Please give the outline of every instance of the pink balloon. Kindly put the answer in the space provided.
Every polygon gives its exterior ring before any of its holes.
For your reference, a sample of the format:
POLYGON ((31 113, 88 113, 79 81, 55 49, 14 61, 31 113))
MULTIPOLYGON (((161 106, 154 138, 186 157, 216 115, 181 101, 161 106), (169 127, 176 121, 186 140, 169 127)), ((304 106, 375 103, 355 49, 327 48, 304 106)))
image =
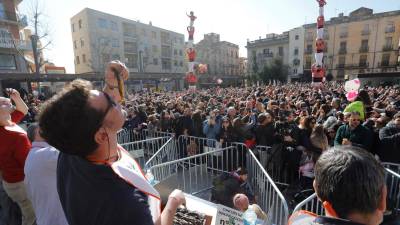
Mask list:
POLYGON ((357 98, 358 94, 358 91, 351 91, 347 93, 346 96, 346 97, 348 101, 353 101, 357 98))

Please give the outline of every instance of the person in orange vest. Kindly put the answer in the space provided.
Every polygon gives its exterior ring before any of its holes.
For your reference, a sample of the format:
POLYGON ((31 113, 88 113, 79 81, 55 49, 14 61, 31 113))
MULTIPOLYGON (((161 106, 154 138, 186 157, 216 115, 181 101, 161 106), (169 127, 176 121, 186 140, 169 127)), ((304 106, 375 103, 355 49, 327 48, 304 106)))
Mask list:
POLYGON ((321 155, 315 166, 315 179, 313 185, 317 195, 324 207, 325 211, 325 216, 319 216, 307 211, 298 211, 293 214, 289 220, 289 225, 302 225, 307 224, 314 225, 361 225, 376 225, 381 224, 386 208, 386 203, 387 191, 385 183, 385 171, 382 165, 375 159, 373 155, 363 149, 352 146, 338 147, 336 146, 321 155))

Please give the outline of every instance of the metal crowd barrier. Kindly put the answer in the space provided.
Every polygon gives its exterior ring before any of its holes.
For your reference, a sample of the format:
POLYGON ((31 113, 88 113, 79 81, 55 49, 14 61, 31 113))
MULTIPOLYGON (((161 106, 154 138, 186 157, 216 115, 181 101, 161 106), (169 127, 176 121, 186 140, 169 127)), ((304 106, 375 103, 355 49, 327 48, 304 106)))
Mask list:
POLYGON ((212 151, 218 148, 217 144, 218 145, 217 141, 214 139, 210 139, 199 137, 180 135, 177 139, 177 145, 179 156, 179 158, 183 158, 203 153, 212 151))
POLYGON ((263 210, 267 213, 268 219, 268 224, 285 225, 287 224, 289 215, 289 211, 287 203, 284 197, 272 179, 264 168, 261 164, 257 159, 255 155, 252 151, 248 151, 247 160, 248 175, 252 186, 255 192, 257 202, 263 210))
MULTIPOLYGON (((388 194, 387 195, 388 200, 387 203, 387 208, 392 210, 392 213, 400 213, 400 174, 397 173, 390 169, 386 168, 386 182, 388 194)), ((304 210, 312 212, 318 215, 324 215, 325 211, 321 203, 318 199, 316 193, 314 193, 296 206, 293 212, 299 211, 300 210, 304 210)), ((390 164, 385 164, 388 165, 390 164)))
MULTIPOLYGON (((295 177, 293 176, 298 176, 298 174, 289 174, 288 169, 290 168, 285 168, 284 161, 286 159, 280 158, 279 157, 279 153, 273 152, 274 150, 271 146, 256 146, 255 150, 254 151, 258 157, 261 164, 263 166, 274 182, 280 186, 286 187, 289 186, 292 181, 295 177)), ((276 152, 277 151, 281 151, 286 149, 275 149, 276 152)))
POLYGON ((138 141, 121 144, 121 148, 122 147, 130 153, 132 157, 136 159, 142 168, 145 166, 146 161, 152 157, 165 143, 167 143, 170 138, 166 137, 157 137, 159 138, 154 138, 138 141))
POLYGON ((382 162, 382 164, 384 167, 385 168, 389 169, 398 174, 400 174, 400 164, 393 163, 387 162, 382 162))
POLYGON ((160 131, 144 129, 140 130, 134 129, 123 129, 118 133, 117 137, 118 143, 123 144, 121 143, 126 143, 130 142, 139 141, 151 138, 164 137, 170 137, 174 135, 173 133, 164 132, 160 131))
POLYGON ((151 167, 168 161, 173 161, 179 159, 178 154, 176 143, 176 140, 174 136, 170 137, 169 137, 168 141, 161 146, 156 153, 154 153, 152 157, 145 163, 145 167, 142 167, 146 170, 151 167))
POLYGON ((234 146, 216 150, 212 152, 203 153, 156 165, 148 168, 153 175, 156 182, 164 182, 168 188, 178 188, 185 192, 193 195, 197 195, 209 190, 212 188, 212 181, 215 177, 223 172, 229 172, 223 170, 224 160, 215 160, 215 153, 221 153, 235 151, 236 149, 234 146))

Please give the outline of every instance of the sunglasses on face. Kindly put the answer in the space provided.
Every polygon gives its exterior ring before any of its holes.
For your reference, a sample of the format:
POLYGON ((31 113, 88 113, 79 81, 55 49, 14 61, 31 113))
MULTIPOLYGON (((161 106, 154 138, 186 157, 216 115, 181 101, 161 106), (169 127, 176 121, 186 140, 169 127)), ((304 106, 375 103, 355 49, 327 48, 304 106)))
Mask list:
POLYGON ((111 109, 117 106, 117 104, 106 92, 102 92, 104 95, 106 99, 107 103, 107 107, 104 113, 103 119, 106 116, 111 109))

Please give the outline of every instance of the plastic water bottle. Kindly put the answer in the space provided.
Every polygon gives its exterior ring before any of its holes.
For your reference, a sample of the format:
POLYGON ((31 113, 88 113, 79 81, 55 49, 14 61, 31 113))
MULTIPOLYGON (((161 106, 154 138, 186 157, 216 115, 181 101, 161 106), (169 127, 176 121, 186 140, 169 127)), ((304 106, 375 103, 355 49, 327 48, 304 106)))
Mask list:
POLYGON ((146 175, 145 175, 149 183, 153 186, 156 184, 155 178, 154 177, 150 170, 147 170, 146 175))
POLYGON ((256 213, 251 209, 249 207, 244 213, 242 217, 243 219, 244 225, 256 225, 257 217, 256 213))

